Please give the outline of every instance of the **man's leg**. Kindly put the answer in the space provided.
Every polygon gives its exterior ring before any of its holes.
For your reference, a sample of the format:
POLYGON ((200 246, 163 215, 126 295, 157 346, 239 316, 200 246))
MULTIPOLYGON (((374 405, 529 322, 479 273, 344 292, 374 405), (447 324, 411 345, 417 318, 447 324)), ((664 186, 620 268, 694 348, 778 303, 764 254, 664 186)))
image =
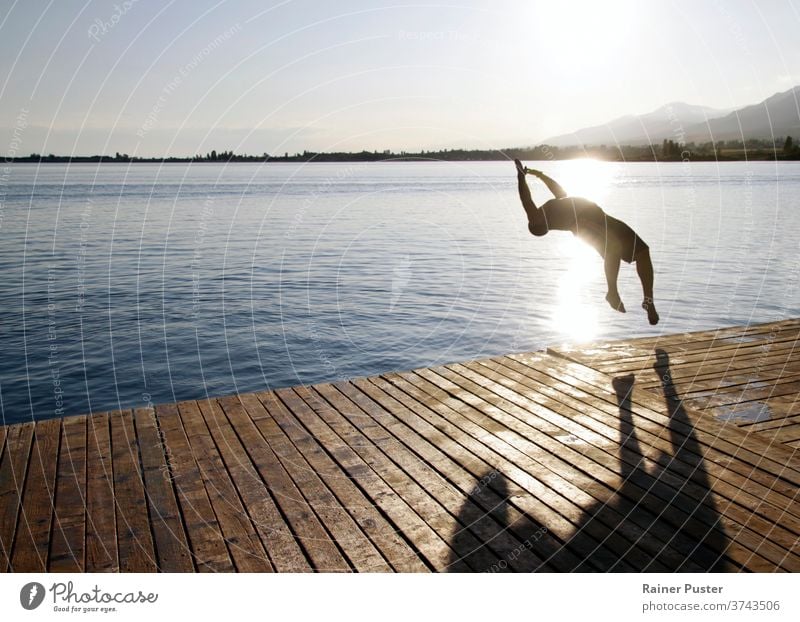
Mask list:
POLYGON ((642 308, 646 310, 650 324, 653 325, 658 324, 659 318, 654 304, 653 295, 654 273, 649 251, 646 247, 638 253, 635 258, 637 273, 641 281, 644 297, 642 308))
POLYGON ((621 300, 617 287, 617 279, 619 271, 621 259, 618 254, 607 252, 604 259, 604 265, 608 291, 605 298, 612 308, 623 313, 627 312, 621 300))

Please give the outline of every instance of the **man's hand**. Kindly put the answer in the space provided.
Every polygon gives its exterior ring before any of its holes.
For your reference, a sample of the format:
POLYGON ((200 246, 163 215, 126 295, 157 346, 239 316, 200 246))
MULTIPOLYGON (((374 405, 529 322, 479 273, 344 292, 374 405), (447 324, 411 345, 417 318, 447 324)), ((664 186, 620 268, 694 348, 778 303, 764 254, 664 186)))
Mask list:
POLYGON ((541 177, 542 173, 541 171, 534 169, 527 168, 525 169, 526 173, 531 174, 537 177, 541 177))

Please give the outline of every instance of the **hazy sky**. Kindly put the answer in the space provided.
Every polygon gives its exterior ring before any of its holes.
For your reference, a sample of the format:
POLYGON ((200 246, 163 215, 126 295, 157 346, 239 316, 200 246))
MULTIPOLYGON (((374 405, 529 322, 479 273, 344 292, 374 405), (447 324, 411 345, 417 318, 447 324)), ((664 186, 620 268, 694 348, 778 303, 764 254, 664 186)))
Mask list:
POLYGON ((560 0, 401 2, 374 1, 136 0, 107 2, 0 0, 0 152, 82 154, 124 152, 141 155, 180 155, 227 149, 248 153, 374 149, 412 150, 459 146, 496 148, 532 144, 545 138, 626 114, 646 112, 675 100, 724 108, 750 104, 800 83, 800 0, 621 1, 571 2, 560 0))

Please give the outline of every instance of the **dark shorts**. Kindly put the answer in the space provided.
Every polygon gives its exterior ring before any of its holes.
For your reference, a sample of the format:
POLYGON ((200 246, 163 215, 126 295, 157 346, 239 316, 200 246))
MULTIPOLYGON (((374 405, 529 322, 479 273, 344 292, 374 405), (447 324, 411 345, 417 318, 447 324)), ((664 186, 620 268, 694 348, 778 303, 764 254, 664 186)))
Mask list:
POLYGON ((608 255, 617 256, 629 263, 633 262, 638 254, 649 247, 635 232, 632 228, 625 223, 603 212, 602 216, 597 220, 593 219, 589 220, 579 219, 576 235, 594 247, 603 258, 608 255))

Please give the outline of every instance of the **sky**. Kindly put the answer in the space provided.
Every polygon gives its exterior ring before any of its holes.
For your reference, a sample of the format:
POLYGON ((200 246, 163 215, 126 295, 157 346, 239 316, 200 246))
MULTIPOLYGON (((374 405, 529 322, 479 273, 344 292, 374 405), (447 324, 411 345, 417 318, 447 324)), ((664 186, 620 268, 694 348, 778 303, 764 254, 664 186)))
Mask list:
POLYGON ((177 156, 226 150, 252 154, 312 151, 407 150, 450 148, 497 148, 532 145, 546 138, 633 113, 646 113, 674 100, 727 109, 754 103, 800 83, 800 0, 680 0, 661 2, 606 0, 602 2, 455 0, 435 2, 268 0, 116 0, 105 2, 62 0, 0 0, 0 152, 88 155, 119 152, 143 156, 177 156))

